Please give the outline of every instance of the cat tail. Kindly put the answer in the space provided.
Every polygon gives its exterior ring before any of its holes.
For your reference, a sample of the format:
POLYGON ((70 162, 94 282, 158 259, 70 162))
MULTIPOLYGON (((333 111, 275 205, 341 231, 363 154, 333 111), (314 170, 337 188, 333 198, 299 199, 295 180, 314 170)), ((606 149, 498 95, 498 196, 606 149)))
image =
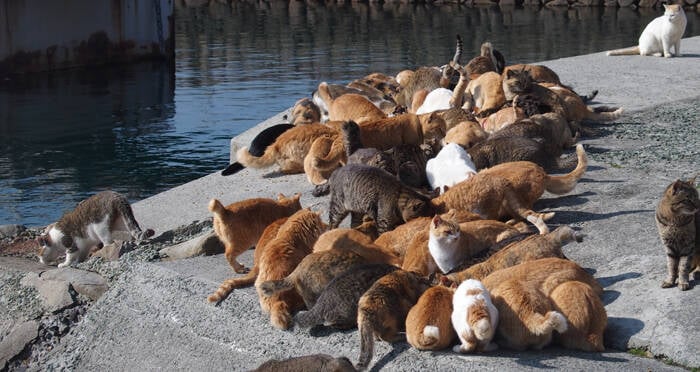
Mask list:
POLYGON ((618 49, 609 51, 605 54, 608 56, 627 55, 638 55, 640 54, 640 50, 639 46, 635 46, 635 47, 626 48, 622 49, 618 49))
POLYGON ((475 322, 475 323, 471 325, 473 333, 478 340, 490 340, 493 336, 496 330, 492 329, 490 318, 484 317, 475 322))
POLYGON ((621 117, 623 113, 623 109, 614 107, 594 107, 596 108, 587 107, 588 114, 586 115, 586 119, 589 120, 601 122, 602 121, 613 121, 621 117))
POLYGON ((423 350, 431 349, 438 343, 440 335, 440 331, 439 327, 432 325, 426 325, 423 330, 420 334, 417 339, 418 349, 423 350))
MULTIPOLYGON (((579 95, 579 96, 584 103, 586 103, 591 101, 597 96, 598 92, 598 90, 593 90, 590 94, 586 95, 579 95)), ((569 89, 572 90, 573 92, 573 89, 569 89)))
POLYGON ((587 167, 587 155, 582 145, 578 144, 576 147, 576 151, 578 162, 576 168, 569 173, 559 176, 547 175, 545 179, 545 187, 547 191, 559 195, 567 193, 573 190, 576 185, 585 172, 587 167))
POLYGON ((237 173, 239 171, 245 168, 242 164, 238 162, 234 162, 226 167, 225 169, 221 171, 221 176, 226 176, 237 173))
POLYGON ((216 292, 207 297, 208 302, 218 304, 227 298, 234 289, 243 287, 253 285, 257 277, 259 269, 255 265, 245 276, 238 278, 231 278, 224 281, 216 291, 216 292))
POLYGON ((553 231, 552 235, 555 241, 559 242, 559 245, 562 246, 570 242, 575 241, 579 243, 582 242, 585 235, 574 230, 568 226, 560 226, 553 231))
POLYGON ((356 367, 359 370, 365 370, 368 366, 373 356, 374 350, 374 334, 372 325, 369 319, 368 320, 361 309, 358 313, 358 325, 360 336, 360 355, 356 367))
POLYGON ((331 171, 339 167, 340 163, 344 163, 347 161, 345 155, 345 149, 342 141, 328 137, 320 137, 313 142, 308 156, 312 156, 311 164, 314 169, 318 171, 331 171))
POLYGON ((287 277, 280 280, 269 280, 264 282, 260 284, 260 291, 264 296, 269 297, 281 291, 290 289, 294 289, 294 285, 287 277))
POLYGON ((249 151, 247 147, 243 147, 236 152, 238 162, 245 167, 256 168, 264 168, 269 167, 275 164, 277 158, 278 152, 275 144, 268 146, 262 156, 258 157, 253 156, 249 151))
POLYGON ((126 198, 121 198, 117 201, 116 208, 121 216, 124 224, 127 228, 129 232, 133 239, 140 241, 153 235, 154 235, 154 230, 150 229, 143 231, 140 227, 134 216, 131 206, 126 198))
POLYGON ((554 311, 550 311, 543 316, 538 313, 533 313, 530 318, 530 322, 525 322, 525 324, 532 324, 528 328, 534 335, 543 335, 550 334, 555 330, 561 334, 565 332, 568 328, 568 323, 565 317, 560 312, 554 311))

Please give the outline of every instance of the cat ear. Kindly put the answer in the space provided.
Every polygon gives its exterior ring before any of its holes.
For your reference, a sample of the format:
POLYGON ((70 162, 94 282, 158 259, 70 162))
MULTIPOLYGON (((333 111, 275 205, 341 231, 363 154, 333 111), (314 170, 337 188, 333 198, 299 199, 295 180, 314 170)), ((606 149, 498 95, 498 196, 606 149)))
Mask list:
POLYGON ((507 70, 506 77, 509 79, 514 77, 515 75, 515 71, 511 69, 509 70, 507 70))
POLYGON ((691 186, 695 186, 696 180, 699 175, 700 177, 700 174, 696 174, 695 176, 687 180, 689 181, 687 181, 691 186))

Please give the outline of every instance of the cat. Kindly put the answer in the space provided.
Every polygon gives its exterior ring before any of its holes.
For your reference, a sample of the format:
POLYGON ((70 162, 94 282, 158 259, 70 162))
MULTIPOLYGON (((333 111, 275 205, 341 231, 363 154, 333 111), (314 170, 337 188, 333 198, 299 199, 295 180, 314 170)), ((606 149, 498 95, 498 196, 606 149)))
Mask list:
POLYGON ((94 247, 102 247, 114 241, 113 235, 114 231, 126 230, 135 241, 139 242, 154 235, 154 231, 150 229, 143 231, 134 217, 132 209, 126 196, 113 191, 102 191, 82 201, 72 210, 63 214, 58 221, 47 226, 45 230, 36 240, 39 245, 38 258, 43 265, 52 263, 65 253, 65 260, 57 266, 61 268, 68 266, 75 262, 80 262, 86 258, 94 247))
POLYGON ((437 156, 427 161, 426 168, 426 176, 431 189, 439 189, 442 194, 445 186, 450 187, 468 178, 477 172, 476 167, 469 154, 460 145, 453 143, 449 143, 441 149, 437 156))
MULTIPOLYGON (((249 155, 256 157, 261 157, 264 153, 268 146, 275 142, 280 135, 295 126, 294 124, 282 123, 266 128, 257 134, 251 142, 250 146, 248 149, 249 155)), ((245 168, 240 162, 234 162, 221 171, 221 175, 224 176, 232 175, 245 168)))
POLYGON ((578 233, 568 226, 561 226, 553 231, 545 234, 532 235, 524 239, 507 245, 496 252, 483 262, 472 265, 464 270, 448 274, 447 278, 454 282, 459 283, 468 279, 472 279, 481 280, 494 271, 513 266, 526 261, 550 257, 566 258, 562 251, 562 246, 572 241, 583 242, 583 234, 578 233))
POLYGON ((448 130, 443 141, 443 146, 452 143, 457 144, 466 149, 470 148, 476 144, 485 140, 489 137, 489 133, 486 132, 478 122, 469 120, 471 121, 463 121, 448 130))
POLYGON ((461 108, 475 112, 477 117, 486 117, 498 111, 506 102, 507 98, 502 81, 501 75, 495 72, 491 71, 482 74, 477 78, 469 82, 466 88, 465 97, 465 103, 461 108))
POLYGON ((359 299, 374 283, 378 279, 391 272, 399 269, 395 266, 386 264, 366 264, 354 266, 331 280, 318 297, 315 304, 307 311, 300 311, 294 317, 294 324, 301 328, 309 328, 320 324, 341 329, 349 329, 357 326, 357 308, 359 299))
MULTIPOLYGON (((298 100, 292 108, 291 113, 292 118, 291 123, 294 125, 321 123, 321 112, 319 107, 311 99, 307 98, 303 98, 298 100)), ((256 156, 261 156, 259 155, 253 155, 256 156)))
POLYGON ((540 114, 534 115, 526 119, 519 120, 514 123, 491 134, 488 139, 493 139, 501 137, 525 137, 537 140, 541 140, 544 152, 551 158, 559 157, 565 149, 575 146, 578 137, 573 136, 568 122, 560 114, 551 113, 540 114))
POLYGON ((243 147, 236 152, 238 163, 245 167, 254 168, 265 168, 270 167, 276 164, 280 167, 280 171, 286 174, 300 173, 304 172, 304 159, 308 152, 314 140, 324 135, 334 137, 339 135, 338 130, 328 125, 316 124, 309 125, 300 125, 283 132, 271 145, 267 146, 262 156, 258 157, 253 156, 249 151, 247 147, 243 147))
MULTIPOLYGON (((523 70, 528 71, 533 80, 538 83, 549 83, 564 87, 569 90, 574 91, 573 88, 562 83, 558 75, 551 69, 543 65, 521 64, 516 64, 505 67, 501 74, 505 81, 508 71, 519 71, 523 70)), ((587 95, 579 95, 584 102, 588 102, 594 99, 598 95, 598 90, 594 90, 587 95)))
POLYGON ((323 372, 355 372, 356 370, 349 359, 345 357, 336 357, 326 354, 314 354, 290 358, 283 360, 276 360, 272 359, 265 362, 251 372, 277 372, 281 371, 290 372, 304 372, 308 371, 323 372))
POLYGON ((508 70, 504 72, 505 78, 502 79, 502 89, 505 101, 512 101, 518 95, 531 94, 537 99, 540 105, 548 108, 546 112, 555 112, 566 118, 570 118, 566 105, 558 95, 552 91, 538 84, 530 74, 529 70, 523 69, 519 70, 508 70))
POLYGON ((453 309, 451 315, 451 322, 462 344, 453 346, 453 351, 459 353, 468 353, 476 351, 482 351, 487 352, 496 350, 498 346, 492 342, 497 328, 499 317, 498 311, 492 302, 488 291, 479 280, 469 279, 459 284, 453 296, 453 309))
POLYGON ((393 228, 397 225, 419 216, 426 216, 432 214, 430 199, 403 185, 389 174, 378 168, 362 165, 350 164, 337 169, 330 177, 330 190, 329 223, 332 228, 336 228, 348 214, 352 214, 351 227, 356 226, 365 214, 374 221, 380 234, 393 228))
POLYGON ((668 273, 662 284, 662 288, 669 288, 677 284, 681 291, 690 289, 689 273, 700 270, 700 201, 695 183, 695 177, 687 181, 677 180, 667 186, 656 208, 655 220, 660 237, 665 249, 668 273))
MULTIPOLYGON (((491 133, 497 132, 499 130, 529 116, 525 112, 521 107, 518 107, 515 103, 509 107, 506 106, 486 117, 480 118, 480 125, 486 132, 491 133)), ((515 102, 517 98, 513 100, 515 102)))
POLYGON ((573 91, 558 85, 547 83, 540 83, 539 85, 546 87, 555 93, 561 100, 565 106, 569 116, 565 117, 566 121, 578 123, 584 120, 588 120, 597 122, 612 121, 617 119, 623 115, 623 108, 602 106, 594 108, 586 105, 581 97, 573 91))
POLYGON ((225 247, 225 257, 236 273, 245 273, 249 270, 237 261, 236 257, 254 245, 262 233, 269 224, 280 218, 289 216, 301 209, 300 198, 301 194, 298 193, 291 197, 286 197, 280 193, 277 201, 267 198, 252 198, 232 203, 225 207, 216 198, 210 201, 208 208, 213 215, 213 224, 216 235, 225 247))
POLYGON ((335 98, 331 96, 327 83, 321 82, 318 87, 317 93, 325 103, 328 108, 328 119, 331 121, 343 121, 352 120, 359 123, 383 119, 387 116, 382 110, 371 102, 364 96, 360 94, 350 93, 343 94, 335 98))
POLYGON ((401 258, 394 252, 378 245, 373 242, 372 236, 363 231, 367 225, 371 225, 372 232, 376 232, 376 227, 373 221, 370 220, 355 228, 350 229, 346 228, 338 228, 329 230, 321 235, 313 248, 314 252, 320 252, 330 250, 350 251, 361 256, 369 262, 386 263, 397 266, 401 266, 401 258))
POLYGON ((276 238, 280 228, 288 219, 288 217, 284 217, 278 219, 271 223, 265 228, 257 241, 253 259, 253 266, 248 273, 241 277, 231 278, 225 280, 214 293, 207 297, 207 301, 217 305, 227 298, 234 289, 250 286, 254 284, 258 276, 260 259, 270 241, 276 238))
POLYGON ((577 157, 573 155, 562 158, 553 154, 548 153, 549 147, 545 146, 544 141, 540 138, 531 138, 520 136, 506 136, 497 135, 478 143, 467 150, 471 158, 476 169, 479 170, 492 167, 496 165, 509 162, 524 161, 532 162, 547 170, 559 170, 570 169, 576 166, 577 162, 577 157))
POLYGON ((608 56, 623 55, 662 56, 668 58, 674 56, 681 57, 680 42, 686 28, 687 20, 685 13, 681 4, 662 4, 664 7, 664 14, 652 20, 643 30, 638 42, 638 46, 630 48, 610 51, 606 52, 608 56), (675 54, 670 53, 672 45, 675 50, 675 54))
POLYGON ((415 114, 419 115, 429 113, 440 110, 445 110, 451 108, 450 101, 453 95, 452 91, 446 88, 436 88, 428 93, 420 106, 412 106, 417 108, 415 114))
POLYGON ((404 330, 407 314, 416 303, 425 290, 430 287, 429 281, 413 273, 399 269, 385 275, 377 280, 359 299, 357 310, 357 324, 360 336, 360 355, 356 367, 359 371, 367 368, 374 354, 374 341, 375 337, 388 342, 398 342, 404 337, 399 332, 404 330))
POLYGON ((405 326, 406 332, 406 339, 410 345, 419 350, 440 350, 449 347, 453 342, 457 336, 452 326, 450 316, 452 312, 452 300, 455 289, 442 286, 435 286, 426 290, 407 314, 405 326))
POLYGON ((484 42, 481 46, 480 55, 473 58, 464 66, 466 73, 470 80, 474 80, 486 72, 495 72, 499 73, 496 65, 498 62, 493 52, 494 50, 492 44, 489 42, 484 42))
POLYGON ((400 85, 398 91, 393 98, 397 105, 406 107, 409 111, 413 109, 412 104, 414 94, 419 90, 423 89, 429 92, 440 87, 440 85, 442 74, 440 70, 434 67, 420 67, 414 71, 397 75, 396 79, 400 85))
POLYGON ((269 242, 260 256, 258 264, 259 269, 255 284, 261 308, 265 313, 269 313, 271 324, 277 329, 288 329, 292 323, 292 313, 304 308, 304 301, 296 291, 289 290, 276 293, 269 296, 264 295, 261 285, 266 281, 283 279, 291 273, 302 260, 306 256, 312 252, 313 245, 319 236, 326 230, 327 226, 321 219, 319 213, 305 209, 301 209, 290 216, 286 222, 280 227, 276 237, 269 242))
MULTIPOLYGON (((569 321, 561 312, 557 311, 550 294, 559 286, 570 281, 576 281, 589 285, 592 294, 599 297, 602 293, 602 288, 592 276, 574 262, 558 258, 546 258, 526 262, 507 268, 495 271, 481 281, 489 291, 493 302, 499 312, 499 321, 496 340, 497 345, 520 351, 530 348, 541 349, 552 341, 554 331, 564 334, 569 326, 569 321)), ((567 293, 572 296, 586 296, 586 293, 567 293)))
POLYGON ((555 342, 567 348, 591 352, 601 352, 605 350, 604 341, 604 334, 607 324, 607 313, 601 300, 590 285, 579 281, 567 281, 553 289, 549 296, 555 309, 567 319, 568 326, 566 331, 555 336, 555 342))
MULTIPOLYGON (((401 268, 424 275, 429 275, 439 271, 446 273, 457 267, 468 258, 475 256, 493 246, 500 241, 518 235, 521 231, 517 228, 499 221, 489 220, 477 220, 459 223, 454 216, 448 213, 441 216, 435 216, 430 223, 429 231, 424 231, 415 236, 408 246, 401 268)), ((536 223, 544 225, 544 222, 540 221, 536 223)))
POLYGON ((303 161, 304 172, 308 180, 312 185, 317 186, 326 184, 330 175, 337 168, 343 165, 348 160, 342 156, 334 160, 326 160, 321 158, 327 157, 329 153, 333 151, 333 146, 337 136, 330 136, 324 135, 315 139, 311 145, 308 152, 303 161))

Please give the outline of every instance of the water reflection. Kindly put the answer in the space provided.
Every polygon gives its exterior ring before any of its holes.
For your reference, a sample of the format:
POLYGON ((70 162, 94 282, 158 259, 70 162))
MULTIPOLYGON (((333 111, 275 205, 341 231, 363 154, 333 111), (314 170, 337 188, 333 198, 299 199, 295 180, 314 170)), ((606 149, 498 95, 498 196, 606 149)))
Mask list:
MULTIPOLYGON (((143 63, 124 67, 68 71, 0 82, 0 206, 0 223, 47 224, 93 192, 109 188, 125 193, 134 201, 221 169, 228 161, 229 139, 309 94, 321 80, 340 83, 377 71, 393 74, 405 68, 446 63, 453 55, 455 34, 461 34, 465 42, 465 59, 476 53, 482 41, 489 40, 505 55, 508 63, 531 62, 635 45, 641 29, 661 11, 606 8, 541 9, 536 7, 497 6, 473 8, 455 5, 349 3, 345 4, 293 1, 250 2, 246 1, 177 1, 175 16, 176 54, 174 69, 164 64, 143 63)), ((700 34, 697 13, 688 13, 687 36, 700 34)))

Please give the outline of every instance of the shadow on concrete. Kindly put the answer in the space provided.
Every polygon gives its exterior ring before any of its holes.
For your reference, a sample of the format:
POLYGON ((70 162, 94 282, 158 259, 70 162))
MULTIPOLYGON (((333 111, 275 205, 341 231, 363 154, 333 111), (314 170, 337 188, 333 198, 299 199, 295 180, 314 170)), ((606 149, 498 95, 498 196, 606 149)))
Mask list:
POLYGON ((621 317, 608 317, 608 324, 604 334, 605 346, 614 349, 625 351, 629 348, 628 346, 630 338, 644 328, 644 322, 638 319, 621 317))
MULTIPOLYGON (((385 355, 375 363, 370 370, 371 371, 376 372, 382 370, 383 367, 387 366, 388 363, 394 359, 399 355, 410 348, 411 348, 410 344, 404 341, 400 341, 402 342, 393 343, 391 352, 385 355)), ((376 342, 382 342, 381 340, 376 342)))
POLYGON ((604 305, 608 305, 614 302, 621 294, 621 292, 613 290, 604 290, 602 296, 601 294, 601 299, 604 305))
POLYGON ((581 205, 589 201, 589 199, 584 196, 589 196, 596 195, 596 193, 591 191, 588 191, 578 194, 567 195, 554 198, 542 198, 538 200, 535 204, 535 209, 539 210, 539 209, 559 207, 568 207, 572 206, 581 205))
POLYGON ((627 181, 625 180, 598 180, 586 178, 582 178, 578 181, 580 182, 593 183, 623 183, 627 181))
POLYGON ((642 276, 642 274, 637 272, 627 272, 629 273, 624 273, 613 276, 597 278, 598 282, 604 287, 608 287, 621 281, 631 279, 638 278, 642 276))
POLYGON ((654 212, 654 210, 634 210, 622 211, 607 213, 595 213, 580 211, 561 211, 557 210, 555 216, 547 223, 566 224, 570 224, 591 221, 603 220, 623 215, 654 212))
POLYGON ((600 353, 590 353, 565 349, 553 346, 546 347, 547 352, 530 351, 518 353, 509 351, 501 356, 506 357, 512 357, 519 364, 523 366, 532 367, 540 369, 553 369, 557 368, 547 364, 547 361, 556 359, 564 356, 586 360, 611 362, 616 363, 627 363, 628 359, 621 357, 616 357, 607 355, 600 353))

